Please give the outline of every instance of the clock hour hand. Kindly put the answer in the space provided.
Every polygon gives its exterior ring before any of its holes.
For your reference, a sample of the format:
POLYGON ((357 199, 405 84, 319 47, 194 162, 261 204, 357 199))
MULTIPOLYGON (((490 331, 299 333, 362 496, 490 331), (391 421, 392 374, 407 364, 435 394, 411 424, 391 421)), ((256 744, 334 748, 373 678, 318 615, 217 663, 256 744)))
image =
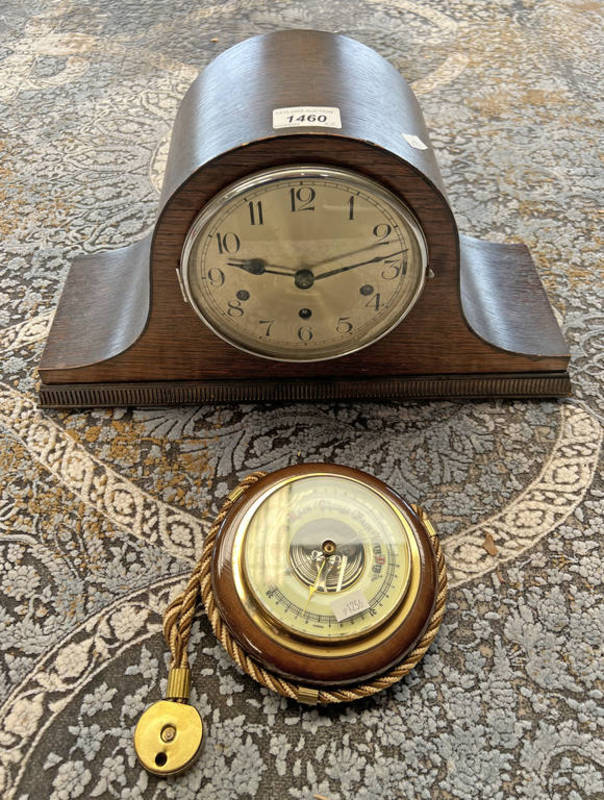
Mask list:
POLYGON ((365 265, 373 263, 377 263, 384 260, 406 252, 406 250, 401 250, 385 255, 375 256, 374 258, 343 267, 338 268, 315 276, 315 281, 341 273, 365 265))
POLYGON ((296 270, 290 268, 277 265, 268 264, 264 259, 258 258, 252 258, 250 259, 231 259, 227 261, 227 265, 236 267, 254 275, 261 275, 266 273, 284 275, 292 277, 295 274, 296 270))

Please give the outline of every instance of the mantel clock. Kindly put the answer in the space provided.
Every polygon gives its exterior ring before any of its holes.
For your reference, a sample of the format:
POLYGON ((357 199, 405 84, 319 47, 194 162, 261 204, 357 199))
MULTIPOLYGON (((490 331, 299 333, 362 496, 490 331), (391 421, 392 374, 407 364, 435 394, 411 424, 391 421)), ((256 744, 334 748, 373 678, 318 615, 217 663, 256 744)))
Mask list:
POLYGON ((347 37, 304 29, 265 34, 245 41, 218 56, 195 81, 183 99, 175 121, 158 214, 152 235, 127 247, 73 261, 40 366, 42 406, 155 405, 208 402, 355 398, 516 397, 568 395, 567 348, 525 246, 487 242, 459 235, 417 99, 397 71, 373 50, 347 37))

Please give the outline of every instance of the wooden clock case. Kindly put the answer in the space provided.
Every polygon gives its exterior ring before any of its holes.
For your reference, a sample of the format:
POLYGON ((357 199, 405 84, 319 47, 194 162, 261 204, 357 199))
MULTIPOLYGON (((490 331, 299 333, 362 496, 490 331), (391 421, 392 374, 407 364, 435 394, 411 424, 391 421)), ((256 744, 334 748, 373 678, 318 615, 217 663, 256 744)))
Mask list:
POLYGON ((525 245, 497 244, 459 235, 417 99, 399 73, 373 50, 347 37, 317 31, 290 30, 250 38, 221 54, 199 75, 183 99, 175 121, 157 219, 152 235, 125 248, 76 259, 72 264, 39 369, 41 379, 40 402, 43 406, 161 405, 209 402, 359 398, 511 397, 560 396, 571 392, 567 369, 569 353, 525 245), (187 230, 204 205, 222 188, 245 176, 266 168, 294 164, 338 165, 373 178, 401 197, 417 216, 428 242, 430 277, 418 302, 402 323, 381 340, 353 354, 317 363, 284 363, 253 356, 232 347, 209 330, 184 300, 176 273, 187 230), (273 109, 297 106, 337 107, 341 114, 342 128, 308 127, 273 129, 273 109))

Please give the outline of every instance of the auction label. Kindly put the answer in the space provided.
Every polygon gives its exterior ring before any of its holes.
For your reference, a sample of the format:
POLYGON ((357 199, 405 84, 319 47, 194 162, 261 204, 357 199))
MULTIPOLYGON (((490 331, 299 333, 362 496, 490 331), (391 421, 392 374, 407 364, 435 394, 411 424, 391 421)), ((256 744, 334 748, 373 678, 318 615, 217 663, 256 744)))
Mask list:
POLYGON ((331 608, 337 621, 341 622, 369 609, 369 604, 362 590, 356 590, 332 601, 331 608))
POLYGON ((273 109, 273 129, 296 127, 315 126, 337 128, 342 128, 340 109, 337 107, 323 107, 306 106, 302 107, 289 107, 273 109))

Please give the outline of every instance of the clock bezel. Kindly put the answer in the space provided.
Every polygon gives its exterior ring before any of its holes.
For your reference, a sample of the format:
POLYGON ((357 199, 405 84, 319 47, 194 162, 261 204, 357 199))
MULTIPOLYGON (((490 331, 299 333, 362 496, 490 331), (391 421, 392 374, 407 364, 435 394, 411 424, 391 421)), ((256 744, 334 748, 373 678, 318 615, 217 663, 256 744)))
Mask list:
POLYGON ((419 220, 406 202, 373 178, 356 171, 340 167, 317 164, 294 164, 273 167, 255 172, 229 184, 212 197, 196 216, 188 230, 183 245, 179 265, 178 274, 184 298, 207 328, 226 343, 247 354, 270 361, 298 364, 309 364, 338 359, 351 355, 373 345, 397 328, 409 314, 420 298, 425 286, 429 269, 429 254, 427 240, 419 220), (392 212, 403 219, 407 227, 407 233, 412 236, 419 251, 420 263, 415 287, 409 300, 402 311, 389 326, 368 341, 331 354, 305 358, 270 355, 248 347, 218 328, 201 307, 192 289, 190 277, 192 252, 201 234, 225 205, 244 193, 280 180, 292 180, 306 178, 329 179, 346 181, 353 186, 357 186, 377 197, 389 206, 392 212))

